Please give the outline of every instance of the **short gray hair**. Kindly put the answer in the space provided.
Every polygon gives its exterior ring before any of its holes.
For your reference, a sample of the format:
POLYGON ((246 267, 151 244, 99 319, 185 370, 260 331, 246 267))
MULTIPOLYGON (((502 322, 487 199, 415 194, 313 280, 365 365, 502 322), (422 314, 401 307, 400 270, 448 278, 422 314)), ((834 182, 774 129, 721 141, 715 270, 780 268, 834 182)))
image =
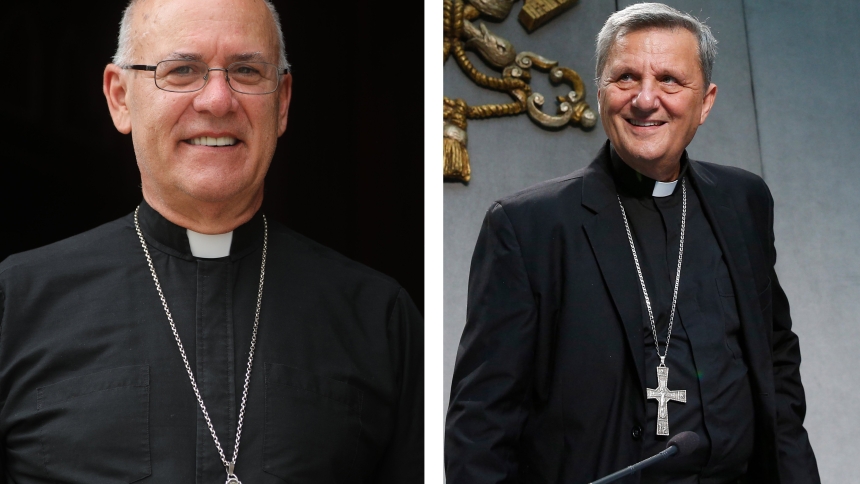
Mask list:
MULTIPOLYGON (((112 63, 121 66, 130 65, 134 63, 133 58, 131 35, 131 25, 133 16, 134 8, 142 0, 130 0, 124 11, 120 24, 120 28, 118 38, 117 49, 112 59, 112 63)), ((270 0, 263 0, 266 5, 269 9, 273 19, 279 44, 279 65, 280 69, 289 69, 290 66, 287 60, 280 18, 278 13, 270 0)))
POLYGON ((710 86, 712 70, 717 52, 717 41, 712 34, 709 27, 690 14, 684 13, 661 3, 638 3, 630 6, 611 15, 607 20, 597 37, 596 44, 596 81, 599 87, 600 78, 607 63, 610 51, 618 38, 632 32, 650 28, 657 28, 670 29, 683 28, 689 31, 697 38, 700 67, 703 74, 705 90, 710 86))

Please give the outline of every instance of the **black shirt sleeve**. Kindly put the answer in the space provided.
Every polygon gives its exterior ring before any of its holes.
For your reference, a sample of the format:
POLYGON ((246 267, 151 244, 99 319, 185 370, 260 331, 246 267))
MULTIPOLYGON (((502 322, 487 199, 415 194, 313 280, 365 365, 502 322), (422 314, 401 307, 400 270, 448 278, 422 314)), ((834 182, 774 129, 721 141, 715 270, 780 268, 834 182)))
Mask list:
POLYGON ((375 482, 382 484, 393 483, 423 483, 424 470, 423 466, 424 430, 423 414, 424 360, 423 319, 409 295, 401 288, 396 299, 388 324, 388 331, 392 342, 400 342, 391 346, 393 352, 392 357, 398 364, 399 372, 399 399, 392 437, 387 449, 380 462, 375 482))

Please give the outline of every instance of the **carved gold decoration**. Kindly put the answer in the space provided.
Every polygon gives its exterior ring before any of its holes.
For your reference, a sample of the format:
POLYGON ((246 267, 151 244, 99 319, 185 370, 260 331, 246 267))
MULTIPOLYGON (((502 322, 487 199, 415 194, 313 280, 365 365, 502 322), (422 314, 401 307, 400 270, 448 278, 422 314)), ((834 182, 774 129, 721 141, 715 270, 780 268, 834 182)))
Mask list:
POLYGON ((451 177, 465 181, 470 181, 470 172, 469 157, 466 147, 467 142, 466 125, 466 115, 467 105, 461 100, 450 101, 446 99, 445 108, 446 114, 443 128, 444 172, 446 177, 451 177))
POLYGON ((561 13, 576 4, 578 0, 525 0, 525 4, 519 15, 520 22, 524 25, 528 32, 533 31, 561 13))
MULTIPOLYGON (((541 127, 559 129, 568 124, 578 124, 584 128, 590 128, 596 125, 596 116, 585 101, 585 89, 583 81, 574 70, 558 66, 558 62, 531 52, 522 52, 518 54, 510 42, 494 34, 482 23, 476 25, 472 22, 482 15, 499 20, 504 19, 512 9, 514 0, 461 0, 444 0, 444 29, 443 58, 445 62, 452 55, 463 72, 479 86, 509 94, 514 100, 510 103, 470 106, 462 99, 443 98, 443 138, 444 152, 443 165, 445 178, 465 182, 470 180, 471 174, 467 144, 467 120, 526 114, 541 127), (547 73, 552 84, 566 83, 572 90, 565 96, 558 96, 557 113, 549 114, 543 112, 544 96, 532 91, 528 83, 532 69, 547 73), (501 77, 488 76, 477 70, 466 55, 466 49, 476 52, 481 59, 494 68, 502 71, 501 77)), ((526 15, 530 23, 522 22, 532 31, 562 10, 574 4, 577 0, 527 0, 519 19, 526 15)))
POLYGON ((510 12, 513 6, 514 0, 470 0, 470 4, 481 13, 486 15, 496 20, 504 20, 510 12))

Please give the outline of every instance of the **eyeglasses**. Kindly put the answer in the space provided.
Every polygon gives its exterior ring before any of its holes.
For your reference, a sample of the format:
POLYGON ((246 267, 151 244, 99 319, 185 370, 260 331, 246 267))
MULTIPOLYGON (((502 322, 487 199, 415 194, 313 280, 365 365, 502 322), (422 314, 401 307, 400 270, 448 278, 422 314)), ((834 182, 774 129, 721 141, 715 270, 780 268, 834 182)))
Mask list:
POLYGON ((205 62, 199 61, 177 60, 164 60, 155 65, 130 65, 121 67, 127 69, 146 71, 153 71, 155 84, 160 89, 171 92, 184 93, 198 91, 205 87, 210 77, 210 71, 224 71, 227 83, 235 91, 240 93, 257 95, 268 94, 277 90, 280 82, 281 76, 289 73, 288 69, 281 69, 274 65, 262 62, 237 62, 229 65, 225 68, 210 68, 205 62))

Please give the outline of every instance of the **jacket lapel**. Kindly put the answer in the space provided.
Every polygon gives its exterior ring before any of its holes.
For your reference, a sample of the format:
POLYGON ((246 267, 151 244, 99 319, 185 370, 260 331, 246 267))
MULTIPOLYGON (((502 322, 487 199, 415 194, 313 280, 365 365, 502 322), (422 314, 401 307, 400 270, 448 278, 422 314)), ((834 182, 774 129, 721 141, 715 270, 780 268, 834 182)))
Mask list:
POLYGON ((770 330, 764 326, 753 269, 749 257, 750 243, 745 235, 737 210, 732 201, 720 188, 715 177, 702 164, 689 159, 692 182, 699 195, 700 202, 726 260, 727 267, 735 290, 746 358, 752 379, 759 392, 772 394, 772 388, 762 376, 772 374, 771 350, 769 338, 770 330))
MULTIPOLYGON (((644 364, 642 328, 642 314, 638 279, 616 195, 617 191, 611 175, 608 146, 608 142, 583 175, 583 206, 594 212, 594 217, 583 225, 600 270, 622 322, 640 381, 640 388, 644 388, 644 364)), ((754 383, 761 393, 773 392, 770 384, 760 376, 771 373, 769 329, 764 327, 759 305, 758 292, 749 255, 748 241, 731 198, 721 191, 716 179, 702 164, 689 159, 692 184, 699 196, 702 207, 723 253, 735 289, 746 357, 754 383)))
MULTIPOLYGON (((616 196, 617 191, 611 175, 608 146, 608 142, 583 174, 582 205, 594 212, 594 217, 583 225, 600 270, 622 322, 640 381, 640 388, 644 388, 644 364, 642 328, 642 311, 636 270, 616 196)), ((749 255, 748 241, 732 199, 722 192, 715 177, 702 165, 694 160, 689 160, 692 184, 699 196, 701 204, 724 256, 736 293, 747 362, 755 385, 763 393, 773 392, 771 386, 761 375, 771 374, 769 331, 765 326, 761 316, 757 288, 749 255)))
POLYGON ((583 175, 583 205, 595 213, 594 217, 583 225, 600 270, 624 327, 630 351, 634 360, 644 398, 644 367, 642 314, 637 274, 616 195, 616 188, 610 173, 608 142, 583 175))

